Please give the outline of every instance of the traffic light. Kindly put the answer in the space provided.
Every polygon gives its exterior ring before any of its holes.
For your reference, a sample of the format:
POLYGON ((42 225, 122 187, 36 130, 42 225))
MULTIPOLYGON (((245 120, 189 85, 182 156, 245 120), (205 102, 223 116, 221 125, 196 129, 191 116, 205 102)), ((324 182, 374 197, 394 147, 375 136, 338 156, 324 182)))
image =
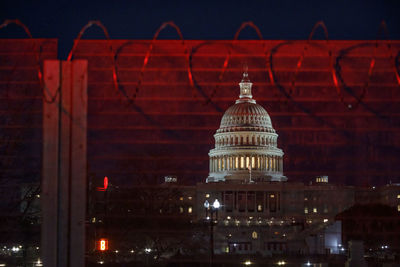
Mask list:
POLYGON ((102 238, 98 241, 97 242, 97 250, 102 251, 107 251, 108 249, 108 239, 104 238, 102 238))
POLYGON ((103 180, 104 187, 97 187, 97 191, 106 191, 106 190, 108 187, 108 178, 106 175, 103 180))

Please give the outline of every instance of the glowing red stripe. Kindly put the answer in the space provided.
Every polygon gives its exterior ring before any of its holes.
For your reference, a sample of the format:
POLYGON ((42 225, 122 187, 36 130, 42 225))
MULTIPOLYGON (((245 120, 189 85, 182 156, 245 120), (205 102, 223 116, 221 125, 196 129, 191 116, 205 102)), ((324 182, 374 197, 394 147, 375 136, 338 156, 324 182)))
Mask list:
POLYGON ((104 190, 106 190, 108 186, 108 178, 106 175, 104 178, 104 190))
MULTIPOLYGON (((11 20, 6 20, 0 25, 0 29, 7 27, 10 24, 15 24, 18 26, 22 27, 30 39, 33 39, 33 37, 28 27, 18 19, 15 19, 11 20)), ((34 42, 35 48, 34 46, 34 50, 37 50, 36 56, 37 64, 37 73, 40 86, 42 89, 44 86, 43 77, 40 64, 40 49, 37 49, 37 42, 34 42)))
POLYGON ((398 73, 397 74, 397 70, 395 70, 395 74, 396 74, 397 81, 400 87, 400 77, 398 73))
POLYGON ((239 35, 244 28, 249 27, 253 28, 256 32, 260 40, 264 40, 263 39, 262 35, 258 27, 251 21, 246 21, 248 22, 243 22, 237 31, 234 36, 234 39, 230 45, 228 51, 226 58, 225 58, 223 66, 220 73, 218 77, 218 81, 217 85, 212 92, 208 98, 207 103, 210 103, 212 99, 216 93, 218 88, 219 88, 219 85, 223 79, 224 73, 225 73, 228 66, 232 49, 239 36, 239 35))
POLYGON ((168 21, 170 22, 164 22, 157 30, 152 39, 152 41, 147 52, 145 57, 143 63, 135 91, 134 99, 136 97, 141 85, 144 74, 145 68, 148 63, 152 51, 154 46, 154 44, 162 30, 169 26, 174 28, 178 34, 182 42, 182 44, 184 48, 184 52, 187 56, 187 68, 188 78, 193 91, 193 95, 195 98, 194 83, 192 73, 190 67, 189 56, 188 50, 184 42, 184 39, 180 29, 173 21, 168 21))

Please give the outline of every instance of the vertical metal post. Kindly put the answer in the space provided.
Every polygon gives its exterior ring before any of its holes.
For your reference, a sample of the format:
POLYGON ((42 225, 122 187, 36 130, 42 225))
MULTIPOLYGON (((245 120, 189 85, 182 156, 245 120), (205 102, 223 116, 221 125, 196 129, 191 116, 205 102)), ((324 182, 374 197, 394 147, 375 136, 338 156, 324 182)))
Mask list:
POLYGON ((87 60, 74 60, 72 63, 72 76, 71 80, 72 84, 71 93, 72 114, 71 129, 71 149, 70 153, 71 157, 70 166, 71 170, 70 185, 70 256, 70 266, 85 266, 85 252, 86 248, 85 243, 86 236, 85 231, 86 209, 87 163, 87 77, 87 60))
POLYGON ((58 206, 58 188, 59 150, 59 127, 60 75, 60 62, 57 60, 46 60, 44 63, 44 82, 43 119, 43 131, 42 182, 41 205, 43 216, 42 220, 41 243, 41 255, 45 266, 57 266, 57 232, 58 216, 57 212, 58 206))
POLYGON ((44 266, 54 266, 77 267, 84 266, 85 242, 86 187, 86 148, 87 126, 87 60, 65 61, 50 60, 44 62, 44 93, 46 97, 43 102, 43 142, 42 209, 43 213, 42 234, 42 247, 41 252, 44 266))
POLYGON ((71 66, 71 62, 65 61, 61 61, 61 82, 59 112, 59 152, 58 189, 57 197, 58 199, 58 223, 57 240, 58 253, 57 267, 65 267, 69 266, 68 258, 69 252, 69 239, 70 231, 69 227, 70 219, 70 207, 69 203, 70 197, 70 156, 71 134, 71 122, 72 117, 71 108, 72 108, 71 101, 71 89, 72 84, 71 77, 72 73, 71 66))
POLYGON ((211 212, 210 225, 210 265, 211 267, 213 266, 214 256, 214 233, 213 229, 214 227, 213 216, 213 212, 211 212))

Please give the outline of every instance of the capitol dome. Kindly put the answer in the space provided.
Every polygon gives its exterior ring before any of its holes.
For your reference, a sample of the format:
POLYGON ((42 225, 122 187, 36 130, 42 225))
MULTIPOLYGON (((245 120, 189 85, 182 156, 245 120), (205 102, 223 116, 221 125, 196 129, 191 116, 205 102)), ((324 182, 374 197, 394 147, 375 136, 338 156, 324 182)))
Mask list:
POLYGON ((249 102, 238 102, 229 108, 228 109, 223 116, 221 122, 218 132, 230 131, 232 129, 236 129, 236 127, 240 127, 253 128, 259 127, 267 129, 274 132, 270 118, 266 110, 261 106, 255 103, 249 102))
POLYGON ((283 151, 277 147, 277 140, 278 136, 273 128, 271 120, 267 111, 252 98, 251 90, 252 84, 249 79, 246 71, 240 84, 240 95, 235 104, 226 110, 221 120, 221 124, 215 135, 215 148, 209 151, 210 163, 210 170, 207 182, 229 181, 238 182, 271 181, 286 181, 287 179, 283 174, 283 151))

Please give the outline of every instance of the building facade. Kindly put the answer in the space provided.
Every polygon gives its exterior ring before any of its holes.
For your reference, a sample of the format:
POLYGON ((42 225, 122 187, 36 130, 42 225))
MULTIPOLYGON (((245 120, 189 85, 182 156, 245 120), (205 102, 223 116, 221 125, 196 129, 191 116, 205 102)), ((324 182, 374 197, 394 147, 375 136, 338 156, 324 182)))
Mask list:
POLYGON ((374 188, 358 188, 330 184, 327 176, 316 177, 308 186, 302 183, 288 182, 283 172, 283 151, 277 147, 278 134, 274 129, 268 112, 254 100, 251 91, 252 85, 245 71, 242 80, 239 84, 240 94, 234 105, 227 109, 221 120, 220 126, 215 135, 215 148, 210 150, 210 172, 206 182, 197 184, 196 189, 196 214, 199 221, 207 219, 208 210, 213 207, 203 207, 203 202, 213 203, 217 198, 221 203, 215 233, 215 253, 256 254, 269 255, 285 253, 300 254, 318 254, 331 253, 336 254, 343 250, 341 226, 341 221, 335 221, 336 215, 358 203, 382 203, 396 207, 400 212, 400 187, 395 185, 383 187, 378 190, 374 188))
POLYGON ((351 186, 336 185, 330 184, 327 176, 320 176, 308 184, 288 181, 283 171, 283 151, 277 147, 278 134, 274 129, 268 112, 254 100, 251 91, 252 85, 245 71, 242 80, 239 84, 240 94, 234 105, 227 109, 215 134, 215 147, 209 151, 210 166, 209 174, 204 183, 188 186, 180 185, 177 177, 167 176, 163 185, 140 185, 133 188, 119 188, 111 185, 108 193, 97 192, 90 217, 93 243, 101 237, 110 237, 110 249, 119 253, 124 249, 128 256, 135 259, 146 256, 151 251, 157 251, 157 257, 169 257, 176 254, 197 254, 207 253, 211 246, 215 254, 228 254, 243 255, 254 254, 268 257, 276 255, 321 255, 346 253, 346 236, 343 240, 342 223, 336 216, 356 204, 380 203, 394 208, 400 213, 400 185, 392 184, 380 188, 371 187, 359 188, 351 186), (217 200, 221 205, 215 210, 212 204, 217 200), (212 238, 208 236, 208 229, 211 229, 212 238))
POLYGON ((214 136, 215 140, 215 148, 209 151, 210 163, 210 172, 206 182, 241 182, 257 180, 258 181, 286 181, 287 179, 283 174, 283 151, 277 147, 277 140, 278 136, 272 126, 271 120, 266 110, 253 99, 252 94, 252 84, 249 79, 246 71, 240 84, 240 94, 234 105, 227 109, 221 120, 220 127, 214 136))

